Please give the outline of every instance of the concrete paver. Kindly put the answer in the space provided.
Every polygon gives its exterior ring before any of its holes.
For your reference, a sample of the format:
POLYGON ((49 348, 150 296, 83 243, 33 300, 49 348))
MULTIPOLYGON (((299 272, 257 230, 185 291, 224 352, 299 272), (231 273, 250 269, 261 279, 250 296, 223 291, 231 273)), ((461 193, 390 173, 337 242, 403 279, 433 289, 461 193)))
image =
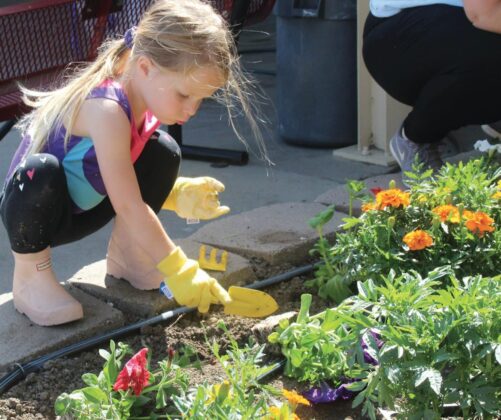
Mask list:
MULTIPOLYGON (((225 249, 246 257, 258 257, 272 264, 288 263, 300 263, 306 259, 309 251, 317 240, 317 233, 308 224, 308 220, 326 208, 318 203, 302 203, 290 202, 259 208, 233 216, 212 222, 197 231, 190 239, 225 249)), ((326 238, 333 238, 341 223, 341 219, 347 215, 338 214, 323 228, 326 238)))
MULTIPOLYGON (((336 210, 348 214, 350 206, 349 203, 349 194, 346 185, 339 185, 329 190, 317 197, 314 201, 326 205, 334 204, 336 210)), ((365 191, 367 194, 371 194, 370 189, 378 187, 384 189, 388 188, 391 180, 395 181, 395 185, 397 188, 406 189, 401 180, 401 173, 386 174, 370 177, 364 180, 366 187, 365 191)), ((361 213, 361 208, 362 202, 358 200, 354 200, 352 204, 352 214, 358 217, 361 213)))
MULTIPOLYGON (((150 317, 178 306, 174 300, 169 300, 157 290, 137 290, 126 281, 112 277, 106 274, 106 261, 104 259, 86 266, 79 271, 70 279, 70 283, 102 301, 109 302, 116 308, 124 312, 136 315, 140 317, 150 317)), ((211 275, 220 281, 223 286, 227 288, 231 285, 245 285, 255 280, 255 275, 249 262, 240 256, 229 253, 227 271, 223 272, 210 271, 211 275)), ((181 247, 189 258, 198 259, 199 243, 186 239, 182 239, 174 242, 181 247)))
POLYGON ((25 316, 16 311, 13 304, 11 292, 0 295, 0 334, 2 338, 0 342, 0 372, 5 372, 11 368, 14 363, 20 363, 29 361, 37 357, 81 340, 122 326, 124 322, 123 314, 102 301, 91 296, 74 287, 66 289, 84 306, 84 319, 63 325, 50 327, 42 327, 35 325, 25 316))

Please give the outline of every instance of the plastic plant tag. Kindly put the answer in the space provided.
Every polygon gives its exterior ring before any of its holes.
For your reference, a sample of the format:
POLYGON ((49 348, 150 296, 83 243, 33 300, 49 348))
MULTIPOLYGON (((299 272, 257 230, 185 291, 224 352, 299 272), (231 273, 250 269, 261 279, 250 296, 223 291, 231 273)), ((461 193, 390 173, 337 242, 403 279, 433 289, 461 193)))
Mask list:
POLYGON ((160 284, 159 292, 169 299, 171 300, 173 299, 173 295, 171 291, 165 283, 165 282, 162 281, 160 284))

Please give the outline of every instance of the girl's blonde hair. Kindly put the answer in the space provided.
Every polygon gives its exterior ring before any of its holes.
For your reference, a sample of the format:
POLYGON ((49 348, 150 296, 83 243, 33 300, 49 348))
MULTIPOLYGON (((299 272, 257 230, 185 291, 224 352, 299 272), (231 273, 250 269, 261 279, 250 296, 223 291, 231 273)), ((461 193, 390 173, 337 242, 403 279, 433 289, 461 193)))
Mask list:
POLYGON ((230 123, 238 138, 247 146, 246 142, 236 128, 234 123, 235 109, 240 109, 238 113, 243 112, 255 136, 261 156, 269 162, 259 124, 260 119, 256 104, 252 97, 255 85, 242 71, 231 31, 221 16, 208 4, 201 0, 158 0, 146 11, 134 33, 133 46, 130 50, 123 38, 106 41, 100 48, 96 60, 84 67, 79 69, 63 87, 48 92, 36 91, 21 87, 24 102, 35 109, 20 120, 17 126, 21 131, 30 135, 31 139, 29 153, 37 153, 42 149, 50 134, 56 127, 64 125, 66 129, 65 146, 68 140, 80 108, 92 90, 105 80, 115 78, 128 68, 126 67, 140 56, 146 56, 161 68, 187 73, 198 67, 207 65, 216 66, 227 81, 216 97, 226 105, 230 123))

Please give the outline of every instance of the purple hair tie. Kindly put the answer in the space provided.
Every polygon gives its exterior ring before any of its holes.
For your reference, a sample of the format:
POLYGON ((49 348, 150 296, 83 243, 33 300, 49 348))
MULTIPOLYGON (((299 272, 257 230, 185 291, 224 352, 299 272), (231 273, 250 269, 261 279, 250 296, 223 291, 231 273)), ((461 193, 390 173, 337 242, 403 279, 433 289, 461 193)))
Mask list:
POLYGON ((133 26, 126 31, 124 35, 124 41, 127 48, 132 49, 134 41, 134 39, 137 27, 135 26, 133 26))

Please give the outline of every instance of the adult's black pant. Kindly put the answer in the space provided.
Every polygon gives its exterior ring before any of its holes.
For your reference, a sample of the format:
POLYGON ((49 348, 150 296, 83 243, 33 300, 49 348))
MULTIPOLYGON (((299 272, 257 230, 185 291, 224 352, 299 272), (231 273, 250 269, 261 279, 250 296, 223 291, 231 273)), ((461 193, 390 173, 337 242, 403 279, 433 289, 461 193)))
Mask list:
MULTIPOLYGON (((95 207, 82 213, 74 214, 63 167, 52 154, 35 154, 28 157, 23 167, 19 166, 7 184, 0 202, 0 213, 8 234, 12 250, 19 253, 32 253, 41 251, 49 246, 53 247, 78 240, 95 232, 105 225, 116 215, 108 197, 95 207)), ((157 132, 148 140, 143 151, 134 166, 143 199, 157 214, 171 190, 177 177, 181 158, 180 149, 176 142, 165 133, 157 132)))
POLYGON ((370 14, 365 23, 363 45, 363 56, 369 72, 385 91, 397 100, 414 107, 404 121, 405 134, 414 142, 421 143, 440 141, 449 131, 471 124, 484 124, 501 120, 501 35, 475 28, 467 18, 463 8, 445 5, 432 5, 405 9, 396 15, 386 18, 377 18, 370 14))

